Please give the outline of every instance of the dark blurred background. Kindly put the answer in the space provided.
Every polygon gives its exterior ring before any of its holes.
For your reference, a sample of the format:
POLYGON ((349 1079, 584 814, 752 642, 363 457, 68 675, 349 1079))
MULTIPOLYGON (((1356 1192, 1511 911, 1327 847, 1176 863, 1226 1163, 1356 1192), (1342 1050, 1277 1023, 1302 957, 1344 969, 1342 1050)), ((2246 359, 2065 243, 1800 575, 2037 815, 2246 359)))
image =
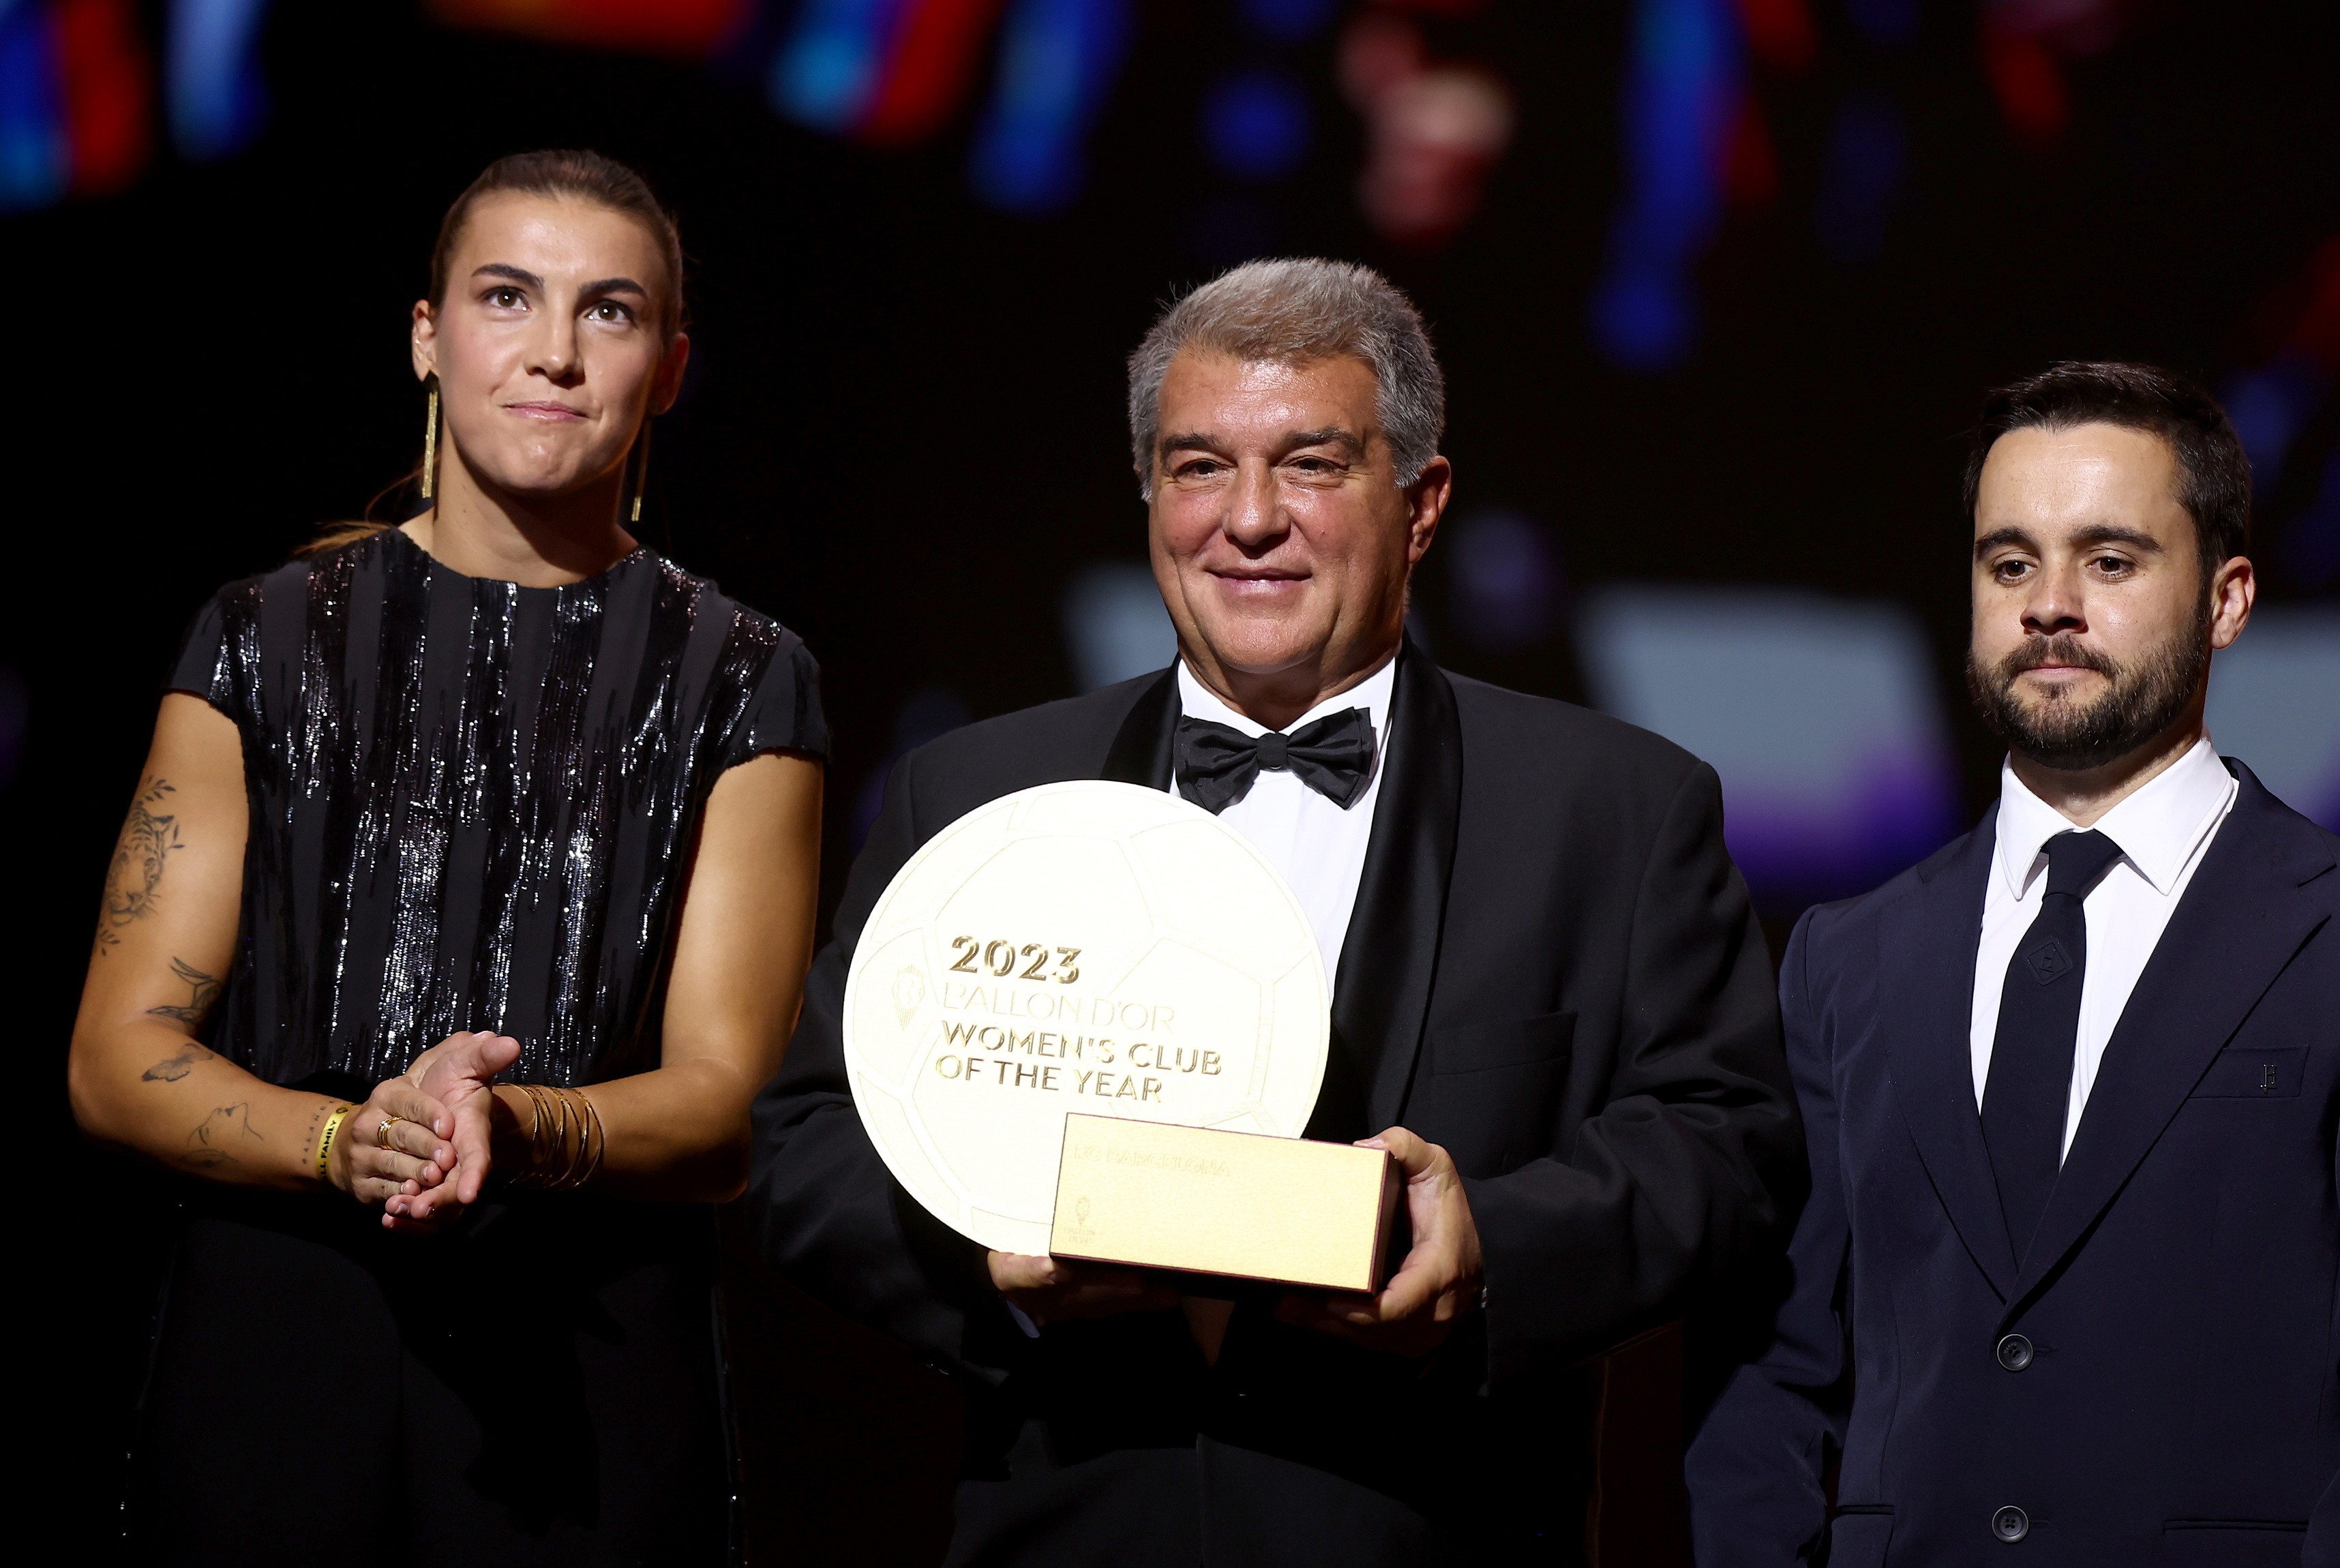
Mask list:
MULTIPOLYGON (((889 756, 945 729, 1166 662, 1121 413, 1123 358, 1166 296, 1252 254, 1324 253, 1382 266, 1422 303, 1448 369, 1456 510, 1416 585, 1415 633, 1453 669, 1614 710, 1682 740, 1722 770, 1737 852, 1776 938, 1804 905, 1869 887, 1963 828, 1996 790, 1998 754, 1960 696, 1967 531, 1956 493, 1965 430, 1982 389, 2062 357, 2142 357, 2186 370, 2226 397, 2256 468, 2260 619, 2214 674, 2213 733, 2298 808, 2340 828, 2340 18, 2330 0, 490 0, 304 8, 251 0, 0 0, 0 287, 10 340, 5 493, 20 568, 0 647, 0 759, 36 1132, 15 1212, 36 1245, 21 1268, 39 1517, 89 1549, 109 1533, 169 1210, 147 1176, 80 1147, 59 1091, 93 903, 169 658, 193 610, 220 581, 272 567, 322 521, 358 515, 417 461, 424 405, 406 362, 405 322, 443 205, 491 157, 532 146, 590 145, 639 165, 682 218, 697 351, 683 401, 659 426, 645 525, 650 542, 802 632, 821 660, 836 739, 827 861, 832 902, 889 756)), ((957 1416, 939 1380, 765 1276, 738 1254, 729 1289, 754 1561, 919 1563, 937 1550, 957 1416)))

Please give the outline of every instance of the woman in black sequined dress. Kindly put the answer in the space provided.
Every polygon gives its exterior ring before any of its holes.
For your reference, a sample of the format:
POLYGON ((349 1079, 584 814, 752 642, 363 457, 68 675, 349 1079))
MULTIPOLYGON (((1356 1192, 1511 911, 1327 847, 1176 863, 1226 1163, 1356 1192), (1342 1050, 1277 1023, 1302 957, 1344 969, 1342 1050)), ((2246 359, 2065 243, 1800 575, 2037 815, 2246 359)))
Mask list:
POLYGON ((240 1564, 710 1563, 728 1556, 729 1484, 711 1291, 712 1209, 745 1182, 750 1099, 778 1066, 811 951, 825 732, 815 665, 796 636, 637 544, 624 527, 648 418, 671 402, 687 355, 675 229, 637 175, 590 154, 545 153, 494 164, 451 209, 412 329, 417 375, 436 378, 434 507, 399 530, 350 530, 282 570, 223 589, 190 630, 110 874, 70 1065, 74 1109, 88 1134, 183 1174, 185 1212, 136 1442, 127 1525, 135 1560, 240 1564))

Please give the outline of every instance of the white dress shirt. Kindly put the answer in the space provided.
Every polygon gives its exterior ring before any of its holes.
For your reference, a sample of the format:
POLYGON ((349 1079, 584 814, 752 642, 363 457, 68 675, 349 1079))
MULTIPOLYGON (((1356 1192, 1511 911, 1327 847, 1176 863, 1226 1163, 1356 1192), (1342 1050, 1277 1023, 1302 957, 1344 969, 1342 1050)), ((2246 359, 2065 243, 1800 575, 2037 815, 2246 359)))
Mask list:
MULTIPOLYGON (((2236 801, 2238 785, 2206 736, 2176 761, 2095 823, 2123 852, 2083 901, 2087 946, 2063 1149, 2067 1154, 2111 1037, 2133 990, 2213 838, 2236 801)), ((1969 1030, 1971 1070, 1978 1107, 1984 1097, 2007 971, 2021 938, 2038 915, 2048 879, 2047 840, 2077 826, 2032 793, 2004 763, 1995 848, 1980 929, 1969 1030)))
MULTIPOLYGON (((1373 749, 1366 788, 1345 809, 1313 789, 1289 769, 1260 769, 1246 795, 1220 812, 1219 819, 1256 848, 1292 886, 1316 934, 1329 986, 1337 983, 1339 961, 1356 899, 1387 752, 1387 725, 1396 663, 1394 656, 1363 681, 1311 709, 1284 730, 1290 735, 1321 718, 1353 708, 1365 708, 1373 729, 1373 749)), ((1178 689, 1184 716, 1226 725, 1253 739, 1267 733, 1267 729, 1225 705, 1198 680, 1181 659, 1178 667, 1178 689)))

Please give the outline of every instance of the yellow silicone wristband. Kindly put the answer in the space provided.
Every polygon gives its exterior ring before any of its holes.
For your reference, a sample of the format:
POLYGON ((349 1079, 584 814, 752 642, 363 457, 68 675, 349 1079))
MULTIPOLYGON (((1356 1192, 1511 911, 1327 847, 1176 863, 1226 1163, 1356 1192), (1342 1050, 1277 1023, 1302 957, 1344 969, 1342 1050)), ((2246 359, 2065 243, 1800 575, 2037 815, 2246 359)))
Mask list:
POLYGON ((329 1181, 329 1160, 331 1151, 342 1123, 357 1110, 355 1106, 342 1104, 328 1116, 323 1126, 315 1157, 315 1175, 320 1181, 329 1181))

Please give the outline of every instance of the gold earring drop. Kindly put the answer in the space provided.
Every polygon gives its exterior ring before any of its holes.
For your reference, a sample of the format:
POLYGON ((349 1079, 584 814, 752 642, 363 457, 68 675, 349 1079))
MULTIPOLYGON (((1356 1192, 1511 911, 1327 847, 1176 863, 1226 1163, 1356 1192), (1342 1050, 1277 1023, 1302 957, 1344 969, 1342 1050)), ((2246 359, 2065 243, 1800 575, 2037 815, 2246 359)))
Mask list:
POLYGON ((630 515, 630 524, 638 524, 640 521, 649 451, 650 425, 646 418, 639 434, 635 483, 630 515))
POLYGON ((437 442, 440 420, 440 393, 438 382, 434 374, 427 382, 428 388, 425 446, 421 474, 421 497, 427 501, 434 498, 437 461, 437 442))

